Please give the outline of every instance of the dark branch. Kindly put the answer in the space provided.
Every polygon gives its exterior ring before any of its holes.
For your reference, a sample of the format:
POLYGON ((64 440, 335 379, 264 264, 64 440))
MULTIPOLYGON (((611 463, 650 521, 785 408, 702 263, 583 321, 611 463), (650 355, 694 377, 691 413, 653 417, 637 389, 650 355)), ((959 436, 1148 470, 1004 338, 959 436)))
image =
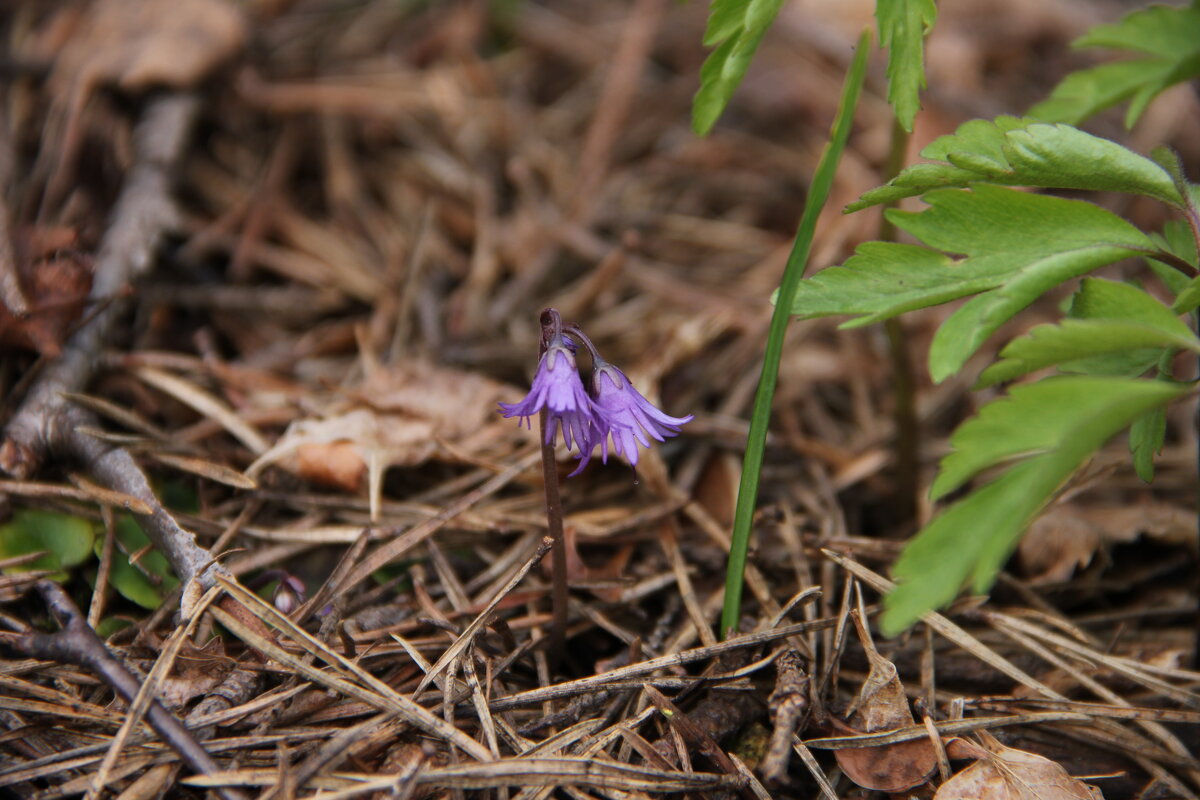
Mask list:
MULTIPOLYGON (((1 636, 0 645, 23 656, 77 666, 97 673, 127 704, 131 704, 141 688, 138 679, 108 650, 103 642, 87 624, 83 615, 62 589, 52 581, 42 580, 36 586, 61 627, 60 631, 50 634, 34 632, 1 636)), ((194 772, 207 775, 220 772, 220 768, 187 728, 156 700, 152 699, 147 708, 146 716, 150 725, 194 772)), ((234 788, 216 789, 224 800, 245 800, 245 796, 234 788)))

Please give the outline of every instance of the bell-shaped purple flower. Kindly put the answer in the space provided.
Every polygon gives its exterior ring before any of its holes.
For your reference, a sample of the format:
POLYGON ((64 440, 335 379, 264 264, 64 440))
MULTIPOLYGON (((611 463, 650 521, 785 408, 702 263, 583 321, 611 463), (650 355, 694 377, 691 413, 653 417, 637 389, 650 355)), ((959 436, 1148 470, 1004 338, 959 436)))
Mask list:
POLYGON ((504 417, 521 417, 528 428, 532 426, 528 419, 547 408, 546 443, 553 445, 560 427, 566 447, 576 446, 582 450, 590 439, 597 423, 595 405, 587 393, 578 372, 572 346, 560 334, 550 341, 538 367, 531 390, 523 400, 514 404, 499 403, 504 417))
POLYGON ((592 432, 592 438, 581 447, 583 460, 573 474, 580 472, 587 464, 596 445, 601 447, 602 461, 607 462, 610 437, 614 449, 636 467, 639 456, 638 443, 646 447, 650 446, 650 437, 660 442, 679 433, 682 425, 692 420, 694 416, 672 417, 657 408, 635 389, 629 379, 619 368, 598 359, 592 377, 592 396, 595 402, 597 423, 592 432))

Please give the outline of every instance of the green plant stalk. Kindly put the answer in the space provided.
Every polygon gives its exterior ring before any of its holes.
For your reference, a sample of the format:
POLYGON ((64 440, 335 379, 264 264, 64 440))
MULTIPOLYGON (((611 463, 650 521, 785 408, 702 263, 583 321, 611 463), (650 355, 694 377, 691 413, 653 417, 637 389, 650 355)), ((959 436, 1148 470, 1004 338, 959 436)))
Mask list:
POLYGON ((727 567, 724 602, 719 632, 723 638, 736 631, 739 618, 745 566, 774 392, 777 381, 784 338, 796 292, 806 267, 818 216, 827 201, 838 163, 851 129, 858 98, 864 81, 872 34, 867 29, 859 38, 855 57, 847 75, 840 104, 827 142, 812 181, 794 244, 785 267, 770 326, 744 456, 727 567))
MULTIPOLYGON (((915 403, 915 377, 903 324, 898 317, 891 317, 884 322, 892 366, 894 438, 893 442, 894 506, 897 524, 907 527, 916 522, 919 466, 919 435, 915 403)), ((891 144, 886 166, 885 183, 897 176, 904 167, 911 134, 894 115, 891 136, 891 144)), ((897 230, 894 224, 882 213, 878 238, 883 241, 897 241, 897 230)), ((883 206, 883 212, 899 204, 897 200, 883 206)))
MULTIPOLYGON (((1168 170, 1184 202, 1180 209, 1188 225, 1197 249, 1200 254, 1200 208, 1188 182, 1183 165, 1177 153, 1167 150, 1165 154, 1170 159, 1159 157, 1155 159, 1168 170)), ((1200 668, 1200 609, 1198 609, 1193 622, 1194 630, 1194 642, 1192 658, 1192 668, 1200 668)), ((1190 315, 1193 330, 1200 331, 1200 310, 1190 315)), ((1200 407, 1193 416, 1193 429, 1200 432, 1200 407)), ((1198 470, 1197 483, 1195 487, 1198 500, 1200 500, 1200 470, 1198 470)), ((1200 592, 1200 569, 1195 577, 1195 586, 1200 592)), ((1200 466, 1200 446, 1196 455, 1198 468, 1200 466)), ((1197 514, 1197 525, 1200 529, 1200 514, 1197 514)))

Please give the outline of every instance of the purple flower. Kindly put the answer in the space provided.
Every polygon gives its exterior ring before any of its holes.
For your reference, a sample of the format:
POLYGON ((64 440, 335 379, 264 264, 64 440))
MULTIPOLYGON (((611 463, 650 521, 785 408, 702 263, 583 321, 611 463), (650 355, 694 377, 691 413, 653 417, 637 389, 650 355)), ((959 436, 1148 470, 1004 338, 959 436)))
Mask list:
POLYGON ((539 413, 543 408, 547 409, 546 444, 555 443, 557 431, 561 428, 565 445, 569 448, 574 445, 582 449, 589 440, 597 423, 595 405, 585 390, 577 369, 571 343, 560 335, 551 339, 540 362, 529 393, 521 402, 513 404, 499 403, 505 417, 521 417, 530 428, 529 418, 539 413))
POLYGON ((603 463, 607 461, 610 436, 615 451, 624 456, 635 467, 639 458, 638 441, 645 447, 650 447, 650 438, 660 441, 678 434, 682 425, 692 420, 694 416, 672 417, 657 408, 635 389, 625 374, 619 368, 597 359, 592 379, 592 393, 597 413, 597 423, 585 445, 581 445, 582 461, 573 474, 577 474, 586 466, 596 445, 600 445, 603 463))

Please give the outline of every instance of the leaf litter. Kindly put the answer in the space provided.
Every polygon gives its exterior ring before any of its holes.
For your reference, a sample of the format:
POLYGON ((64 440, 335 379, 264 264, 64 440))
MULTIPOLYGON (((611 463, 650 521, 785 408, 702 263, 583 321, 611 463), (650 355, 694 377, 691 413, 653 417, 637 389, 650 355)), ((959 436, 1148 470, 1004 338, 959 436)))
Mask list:
MULTIPOLYGON (((216 579, 238 606, 178 620, 202 602, 120 547, 118 510, 144 500, 59 463, 2 484, 17 519, 53 512, 96 534, 89 553, 64 565, 64 585, 116 652, 194 734, 217 768, 194 772, 146 725, 120 730, 129 708, 87 668, 5 652, 0 668, 0 787, 20 797, 85 794, 101 776, 112 794, 200 796, 207 788, 301 796, 477 796, 496 789, 524 799, 677 793, 801 797, 892 791, 947 797, 1094 797, 1198 796, 1196 673, 1192 671, 1194 443, 1186 415, 1173 416, 1151 503, 1130 469, 1073 490, 1032 534, 989 601, 972 598, 896 640, 872 642, 873 605, 850 613, 853 581, 873 600, 905 532, 891 514, 890 391, 885 354, 871 330, 835 332, 830 321, 794 324, 782 367, 741 636, 717 642, 726 532, 765 320, 847 61, 864 14, 852 4, 789 3, 763 44, 729 115, 706 140, 687 132, 706 9, 667 3, 431 4, 296 2, 95 3, 55 7, 25 2, 7 23, 23 60, 5 91, 11 167, 4 199, 8 317, 0 318, 10 408, 39 371, 32 352, 51 359, 108 306, 129 300, 134 309, 94 353, 94 378, 66 401, 98 416, 87 437, 131 452, 174 517, 235 577, 216 579), (698 417, 668 446, 643 454, 635 477, 613 458, 564 484, 573 591, 569 654, 558 664, 546 651, 550 579, 536 564, 546 527, 533 436, 500 419, 495 403, 518 401, 536 363, 538 311, 552 304, 582 325, 656 404, 698 417), (169 235, 148 278, 84 303, 118 192, 138 161, 137 124, 162 92, 194 98, 200 118, 171 181, 180 206, 158 220, 169 235), (148 612, 120 594, 128 569, 150 588, 148 612), (269 573, 307 599, 247 591, 269 573)), ((1015 114, 1035 99, 1009 53, 1060 50, 1089 23, 1060 2, 1024 4, 983 39, 975 22, 996 3, 968 0, 943 7, 928 56, 957 89, 924 98, 915 136, 922 145, 977 114, 982 85, 1015 114)), ((55 627, 36 588, 45 534, 1 564, 2 642, 55 627)), ((837 206, 880 184, 889 121, 876 86, 841 166, 837 206)), ((918 481, 928 488, 944 437, 969 410, 965 384, 923 382, 917 400, 927 451, 918 481)), ((822 218, 813 268, 840 262, 878 223, 872 212, 822 218)), ((1186 158, 1196 158, 1196 115, 1156 120, 1186 158)), ((939 310, 906 321, 914 350, 927 349, 939 310)))

